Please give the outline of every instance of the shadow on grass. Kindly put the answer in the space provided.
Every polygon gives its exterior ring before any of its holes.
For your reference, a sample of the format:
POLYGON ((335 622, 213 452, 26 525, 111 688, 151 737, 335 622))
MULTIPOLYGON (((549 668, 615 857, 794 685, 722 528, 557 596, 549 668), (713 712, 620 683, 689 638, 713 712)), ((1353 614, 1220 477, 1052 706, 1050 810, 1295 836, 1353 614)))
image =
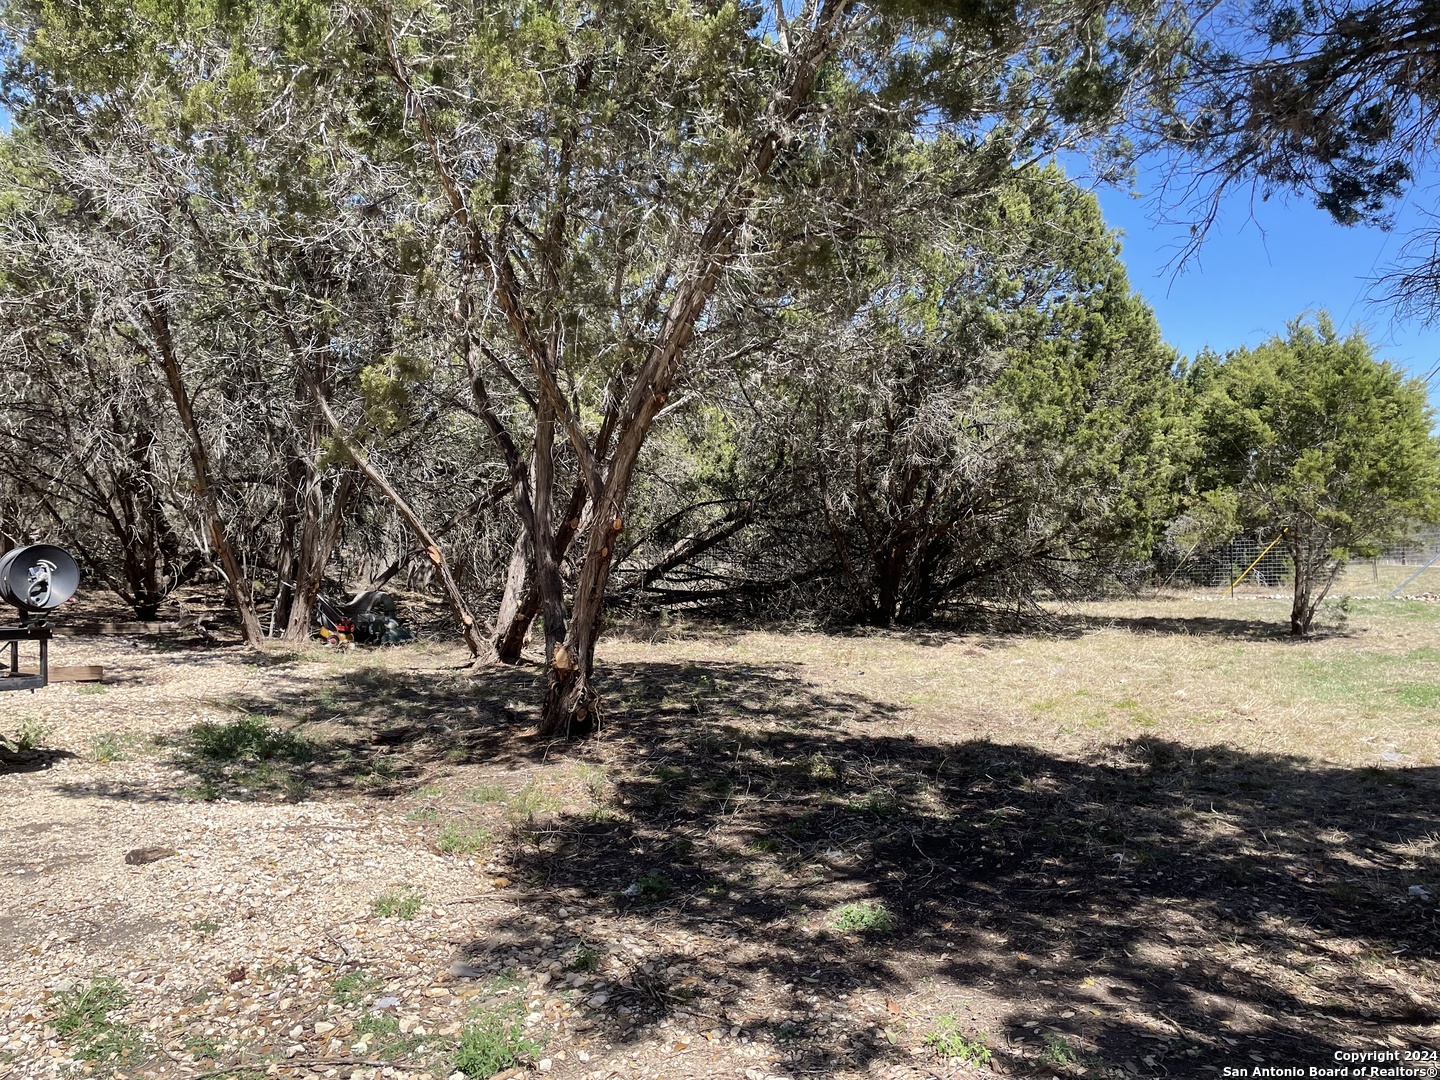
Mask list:
MULTIPOLYGON (((790 1072, 817 1075, 925 1060, 922 1038, 944 1016, 973 1031, 988 1029, 997 1059, 1011 1069, 1040 1067, 1047 1037, 1074 1049, 1071 1056, 1138 1075, 1212 1076, 1224 1065, 1332 1064, 1335 1051, 1434 1044, 1440 939, 1440 770, 1324 768, 1306 760, 1146 738, 1119 743, 1077 761, 1036 746, 977 741, 925 742, 903 735, 903 712, 857 692, 822 691, 785 666, 703 662, 614 665, 599 672, 607 698, 599 738, 569 747, 541 746, 527 738, 539 689, 534 669, 497 669, 475 677, 368 669, 281 688, 252 707, 311 748, 258 760, 299 781, 297 790, 249 788, 249 797, 399 794, 450 764, 544 762, 557 769, 596 765, 595 805, 518 831, 502 852, 529 915, 585 930, 624 969, 598 1022, 621 1045, 663 1018, 701 1029, 738 1026, 772 1040, 790 1072), (836 915, 846 904, 884 905, 895 925, 880 934, 840 932, 836 915), (842 992, 880 995, 876 1016, 839 1002, 842 992)), ((548 946, 537 923, 492 926, 515 952, 548 946)), ((243 775, 208 775, 195 753, 175 757, 196 779, 246 788, 243 775)), ((1044 1062, 1053 1071, 1080 1076, 1081 1066, 1044 1062)), ((493 934, 471 951, 494 950, 493 934)))
POLYGON ((640 1018, 762 1015, 798 1073, 866 1068, 875 1056, 905 1062, 927 1023, 971 1009, 1000 1039, 995 1052, 1015 1066, 1041 1066, 1045 1033, 1106 1064, 1149 1075, 1206 1076, 1223 1063, 1333 1063, 1334 1051, 1389 1043, 1426 1045, 1425 1025, 1440 1023, 1435 994, 1440 928, 1440 769, 1325 769, 1299 759, 1147 739, 1127 741, 1077 762, 1036 747, 973 741, 936 745, 898 735, 895 709, 856 694, 820 692, 784 669, 708 664, 626 666, 607 674, 614 705, 602 751, 611 764, 613 798, 596 813, 567 818, 514 850, 515 874, 535 890, 535 903, 613 919, 652 949, 623 989, 640 1018), (859 1023, 845 1033, 807 1009, 790 1010, 798 993, 848 991, 914 995, 922 1013, 896 1047, 859 1023), (883 904, 897 925, 879 936, 836 932, 836 912, 855 902, 883 904), (662 973, 694 960, 668 943, 678 933, 693 939, 710 966, 698 997, 662 973))

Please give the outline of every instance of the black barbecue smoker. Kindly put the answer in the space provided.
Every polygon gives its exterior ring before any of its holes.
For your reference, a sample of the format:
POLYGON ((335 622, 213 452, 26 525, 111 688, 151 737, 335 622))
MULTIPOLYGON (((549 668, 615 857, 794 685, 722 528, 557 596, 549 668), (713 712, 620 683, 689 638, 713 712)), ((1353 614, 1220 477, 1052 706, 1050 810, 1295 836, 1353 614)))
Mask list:
POLYGON ((0 556, 0 602, 15 606, 18 614, 18 626, 0 626, 0 643, 9 643, 9 670, 0 665, 0 691, 37 689, 48 684, 48 645, 52 631, 46 623, 47 614, 71 598, 78 587, 80 575, 76 561, 63 549, 47 543, 17 547, 0 556), (19 666, 19 644, 25 641, 38 642, 39 663, 37 674, 21 673, 19 666))

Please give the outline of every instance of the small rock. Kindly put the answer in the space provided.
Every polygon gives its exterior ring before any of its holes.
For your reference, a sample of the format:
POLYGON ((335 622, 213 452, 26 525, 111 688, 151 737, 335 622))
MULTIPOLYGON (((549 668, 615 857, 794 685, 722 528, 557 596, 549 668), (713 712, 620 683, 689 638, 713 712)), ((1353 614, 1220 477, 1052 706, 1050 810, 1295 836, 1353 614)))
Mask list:
POLYGON ((451 996, 451 992, 448 988, 439 986, 433 986, 426 989, 423 994, 427 997, 436 998, 446 998, 451 996))
POLYGON ((124 861, 127 865, 138 866, 150 864, 178 854, 177 850, 164 847, 144 847, 130 850, 124 855, 124 861))
POLYGON ((511 883, 509 879, 503 876, 499 876, 492 880, 492 886, 496 889, 503 889, 509 887, 511 883))
POLYGON ((553 1060, 549 1058, 543 1058, 538 1062, 537 1067, 541 1073, 547 1073, 553 1068, 553 1060))
POLYGON ((314 1029, 316 1036, 327 1034, 336 1028, 336 1024, 326 1021, 315 1022, 314 1029))
POLYGON ((586 1004, 592 1008, 602 1008, 609 1000, 609 995, 605 993, 596 993, 586 999, 586 1004))
POLYGON ((461 978, 483 978, 486 974, 485 970, 460 960, 455 960, 450 964, 449 972, 452 977, 461 978))

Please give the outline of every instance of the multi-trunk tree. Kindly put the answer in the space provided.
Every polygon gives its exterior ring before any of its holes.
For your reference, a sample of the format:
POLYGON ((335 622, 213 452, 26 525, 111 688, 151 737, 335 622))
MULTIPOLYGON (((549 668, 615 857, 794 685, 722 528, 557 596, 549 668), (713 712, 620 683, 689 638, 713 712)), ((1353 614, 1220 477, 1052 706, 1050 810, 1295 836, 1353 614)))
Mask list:
MULTIPOLYGON (((221 497, 202 466, 217 433, 185 400, 249 365, 290 412, 279 487, 293 506, 312 509, 326 428, 334 461, 354 465, 410 525, 445 579, 445 557, 393 471, 377 465, 398 439, 377 420, 377 405, 408 400, 409 418, 454 432, 464 457, 446 464, 471 499, 494 480, 485 467, 498 455, 512 490, 519 535, 491 643, 512 657, 531 616, 543 618, 548 678, 541 733, 565 736, 593 725, 599 705, 592 664, 608 584, 625 536, 641 456, 654 428, 687 406, 758 297, 774 313, 796 300, 811 280, 883 246, 908 249, 885 198, 905 209, 904 229, 927 231, 922 206, 983 197, 1018 168, 1065 148, 1100 143, 1166 57, 1168 6, 1147 0, 1100 3, 1048 0, 1018 9, 901 2, 490 4, 205 3, 181 6, 150 0, 123 14, 29 0, 7 0, 6 82, 18 129, 42 148, 67 187, 100 200, 102 228, 128 238, 126 331, 166 374, 209 520, 223 524, 221 497), (191 323, 190 292, 230 302, 229 322, 191 323), (928 175, 924 148, 943 139, 951 151, 943 177, 928 175), (206 351, 219 370, 190 360, 203 343, 234 338, 236 352, 206 351), (492 449, 466 445, 467 424, 484 428, 492 449)), ((322 538, 332 533, 321 512, 306 509, 287 534, 322 538)), ((477 647, 473 622, 447 579, 454 612, 477 647)), ((248 586, 231 585, 243 612, 248 586)))

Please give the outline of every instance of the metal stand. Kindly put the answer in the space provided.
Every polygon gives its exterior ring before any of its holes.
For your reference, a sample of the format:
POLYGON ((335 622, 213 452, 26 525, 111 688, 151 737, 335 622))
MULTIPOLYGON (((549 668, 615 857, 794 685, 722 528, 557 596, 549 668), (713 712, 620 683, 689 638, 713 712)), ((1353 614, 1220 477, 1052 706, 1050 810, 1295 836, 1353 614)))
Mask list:
POLYGON ((48 683, 48 643, 51 637, 51 628, 42 626, 22 626, 18 627, 0 627, 0 643, 9 642, 9 661, 8 670, 0 669, 0 691, 21 690, 32 690, 45 687, 48 683), (19 668, 19 645, 20 641, 37 641, 39 645, 39 666, 37 675, 21 674, 19 668))

